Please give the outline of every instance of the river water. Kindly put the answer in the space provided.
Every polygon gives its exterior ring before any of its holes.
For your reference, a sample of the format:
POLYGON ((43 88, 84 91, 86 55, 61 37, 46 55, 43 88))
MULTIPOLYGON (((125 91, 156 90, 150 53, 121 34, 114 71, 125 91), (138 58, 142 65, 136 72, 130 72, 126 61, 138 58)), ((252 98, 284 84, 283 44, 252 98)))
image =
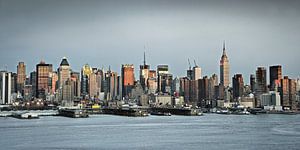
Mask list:
POLYGON ((77 118, 79 119, 49 116, 34 120, 21 120, 13 118, 0 118, 0 149, 7 150, 7 149, 28 150, 47 150, 61 149, 74 150, 107 149, 163 149, 168 150, 207 149, 251 149, 255 150, 262 149, 300 149, 300 115, 277 115, 273 114, 240 116, 236 115, 228 115, 206 114, 203 116, 160 116, 138 117, 130 117, 107 115, 93 115, 88 118, 77 118))

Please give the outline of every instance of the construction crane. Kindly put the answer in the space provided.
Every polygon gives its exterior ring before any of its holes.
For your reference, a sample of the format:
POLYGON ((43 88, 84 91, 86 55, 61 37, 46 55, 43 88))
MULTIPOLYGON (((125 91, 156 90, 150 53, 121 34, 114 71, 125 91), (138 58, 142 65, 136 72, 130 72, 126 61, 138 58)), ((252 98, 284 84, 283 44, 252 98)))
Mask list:
POLYGON ((189 59, 188 57, 189 69, 190 71, 191 69, 191 64, 189 59))
POLYGON ((194 60, 195 67, 197 67, 197 65, 195 59, 194 60))

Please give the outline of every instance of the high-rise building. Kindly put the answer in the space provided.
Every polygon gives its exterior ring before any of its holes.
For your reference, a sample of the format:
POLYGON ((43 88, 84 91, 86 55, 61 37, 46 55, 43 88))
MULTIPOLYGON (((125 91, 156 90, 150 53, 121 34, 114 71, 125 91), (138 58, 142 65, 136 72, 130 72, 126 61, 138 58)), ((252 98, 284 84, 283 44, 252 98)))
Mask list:
MULTIPOLYGON (((300 92, 300 81, 299 77, 296 81, 296 91, 299 92, 300 92)), ((299 103, 300 103, 300 102, 299 101, 299 103)))
POLYGON ((81 94, 84 98, 85 97, 89 95, 89 77, 91 73, 92 75, 92 68, 87 64, 85 64, 81 70, 81 94))
POLYGON ((239 97, 242 97, 243 96, 244 88, 244 83, 243 79, 242 74, 237 74, 232 78, 233 88, 233 97, 236 101, 239 97))
POLYGON ((118 98, 118 76, 117 72, 113 72, 109 69, 105 74, 105 82, 106 86, 104 87, 106 87, 104 91, 105 91, 105 98, 108 100, 114 100, 118 98))
POLYGON ((148 84, 147 86, 147 81, 149 77, 149 72, 150 66, 146 64, 146 60, 145 51, 144 54, 144 60, 143 65, 140 65, 140 81, 141 85, 144 90, 147 90, 148 84))
POLYGON ((68 62, 66 57, 63 57, 63 58, 58 69, 58 76, 59 88, 61 88, 66 80, 70 79, 71 75, 71 71, 70 66, 68 62))
POLYGON ((255 91, 256 79, 254 74, 251 74, 250 77, 250 82, 251 92, 253 93, 255 91))
POLYGON ((281 78, 282 80, 282 67, 279 65, 275 65, 277 66, 270 66, 269 70, 270 72, 270 90, 273 91, 274 91, 276 86, 276 82, 278 82, 281 78))
POLYGON ((36 85, 37 76, 36 71, 34 71, 30 73, 30 83, 32 86, 32 91, 31 89, 32 93, 32 96, 36 97, 37 93, 36 95, 37 87, 36 89, 37 83, 36 85))
POLYGON ((89 96, 92 98, 97 98, 98 96, 99 91, 98 90, 97 75, 97 69, 95 68, 91 69, 93 70, 91 74, 89 76, 89 81, 88 79, 89 87, 89 96))
POLYGON ((134 76, 134 68, 133 64, 126 64, 122 65, 121 74, 122 72, 122 97, 124 97, 128 98, 130 95, 131 91, 134 86, 135 79, 134 76))
POLYGON ((199 97, 198 106, 202 107, 206 107, 207 106, 209 101, 208 102, 209 98, 209 87, 208 89, 209 80, 207 76, 202 77, 204 78, 198 80, 199 92, 199 97))
POLYGON ((19 62, 17 68, 17 91, 23 93, 23 89, 25 85, 26 75, 26 64, 25 66, 24 62, 19 62))
POLYGON ((18 79, 17 73, 11 73, 11 93, 18 93, 17 84, 17 77, 18 79))
POLYGON ((215 99, 218 100, 225 100, 225 87, 223 85, 219 84, 218 86, 215 86, 215 99))
POLYGON ((11 104, 11 72, 1 71, 0 74, 0 104, 11 104))
POLYGON ((81 91, 80 86, 80 73, 78 72, 71 72, 71 80, 74 82, 71 82, 75 85, 73 85, 74 87, 73 91, 74 95, 74 97, 80 97, 80 89, 81 91))
POLYGON ((177 76, 174 80, 173 78, 172 85, 172 89, 171 87, 172 94, 173 96, 178 97, 180 92, 180 81, 178 77, 177 76))
POLYGON ((65 79, 63 86, 62 84, 62 100, 61 102, 62 106, 66 107, 70 107, 73 106, 74 95, 73 90, 72 81, 69 77, 66 81, 65 79))
POLYGON ((186 77, 182 77, 181 79, 180 77, 180 96, 184 96, 184 99, 185 103, 191 104, 190 95, 191 95, 190 88, 191 88, 190 83, 190 78, 186 77))
POLYGON ((36 81, 36 97, 45 99, 46 98, 46 94, 50 91, 49 86, 49 73, 53 72, 52 71, 52 64, 46 64, 45 62, 41 61, 40 63, 36 65, 36 72, 37 76, 36 81))
POLYGON ((59 88, 57 84, 58 82, 58 76, 57 72, 53 71, 54 72, 50 72, 49 75, 49 81, 50 79, 49 83, 51 87, 50 91, 48 92, 51 94, 55 94, 57 89, 59 88))
POLYGON ((171 91, 173 76, 172 74, 160 74, 160 78, 159 78, 161 82, 160 86, 161 90, 160 92, 171 95, 171 91))
POLYGON ((213 105, 213 107, 216 107, 217 103, 216 105, 215 91, 215 87, 218 86, 218 76, 215 74, 213 74, 209 79, 208 87, 209 95, 208 99, 212 101, 213 105))
POLYGON ((158 92, 162 92, 162 87, 163 89, 162 84, 163 80, 162 82, 162 77, 165 73, 166 74, 170 73, 168 71, 168 65, 158 65, 157 68, 157 76, 158 74, 157 79, 157 84, 158 82, 157 88, 158 92))
POLYGON ((196 65, 196 66, 193 67, 192 80, 197 80, 201 78, 202 77, 201 72, 201 68, 200 67, 196 65))
POLYGON ((267 80, 266 69, 263 67, 258 67, 256 71, 256 80, 255 93, 256 103, 256 107, 260 107, 261 106, 260 101, 260 97, 262 96, 259 96, 267 92, 267 80))
POLYGON ((283 80, 282 78, 280 84, 281 86, 279 92, 280 90, 281 101, 281 105, 282 105, 284 109, 289 109, 296 110, 297 105, 296 102, 296 83, 294 79, 289 79, 289 77, 288 76, 284 76, 283 80))
POLYGON ((229 78, 229 72, 230 68, 229 64, 229 60, 226 54, 225 46, 225 42, 224 41, 223 48, 223 52, 220 62, 220 82, 223 86, 228 87, 230 83, 229 78))

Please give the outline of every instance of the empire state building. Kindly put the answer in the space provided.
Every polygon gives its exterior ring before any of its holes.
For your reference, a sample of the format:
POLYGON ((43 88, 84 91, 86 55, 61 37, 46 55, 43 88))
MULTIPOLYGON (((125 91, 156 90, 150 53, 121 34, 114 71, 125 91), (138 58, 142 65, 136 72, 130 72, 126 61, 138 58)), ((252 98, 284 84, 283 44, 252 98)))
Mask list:
POLYGON ((230 67, 229 64, 229 60, 226 54, 225 45, 225 41, 223 44, 223 52, 220 62, 220 81, 221 85, 225 86, 223 87, 228 87, 230 83, 229 78, 229 71, 230 67))

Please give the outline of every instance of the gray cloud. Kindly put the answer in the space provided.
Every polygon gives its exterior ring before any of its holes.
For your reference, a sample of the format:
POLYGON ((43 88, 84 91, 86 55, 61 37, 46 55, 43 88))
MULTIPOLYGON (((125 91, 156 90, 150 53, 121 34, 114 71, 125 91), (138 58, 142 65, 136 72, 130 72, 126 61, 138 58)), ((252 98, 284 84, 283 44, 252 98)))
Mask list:
POLYGON ((219 62, 223 40, 227 40, 227 48, 231 66, 231 74, 238 73, 243 73, 248 83, 248 75, 255 72, 256 66, 266 66, 274 64, 282 64, 284 74, 297 78, 300 69, 297 59, 300 53, 298 43, 300 36, 299 28, 300 24, 300 1, 237 1, 233 0, 215 1, 176 1, 172 0, 158 1, 88 1, 47 0, 43 1, 37 0, 18 1, 14 0, 0 0, 0 69, 6 64, 11 71, 16 71, 17 61, 25 61, 28 67, 28 72, 34 70, 34 65, 42 59, 57 66, 63 56, 67 56, 73 69, 79 71, 82 65, 86 63, 99 67, 111 65, 114 70, 119 71, 122 63, 134 63, 137 71, 138 65, 142 63, 144 47, 147 44, 147 59, 153 69, 158 64, 169 64, 172 72, 177 75, 184 75, 187 68, 187 58, 195 59, 202 68, 204 76, 219 72, 219 62))

